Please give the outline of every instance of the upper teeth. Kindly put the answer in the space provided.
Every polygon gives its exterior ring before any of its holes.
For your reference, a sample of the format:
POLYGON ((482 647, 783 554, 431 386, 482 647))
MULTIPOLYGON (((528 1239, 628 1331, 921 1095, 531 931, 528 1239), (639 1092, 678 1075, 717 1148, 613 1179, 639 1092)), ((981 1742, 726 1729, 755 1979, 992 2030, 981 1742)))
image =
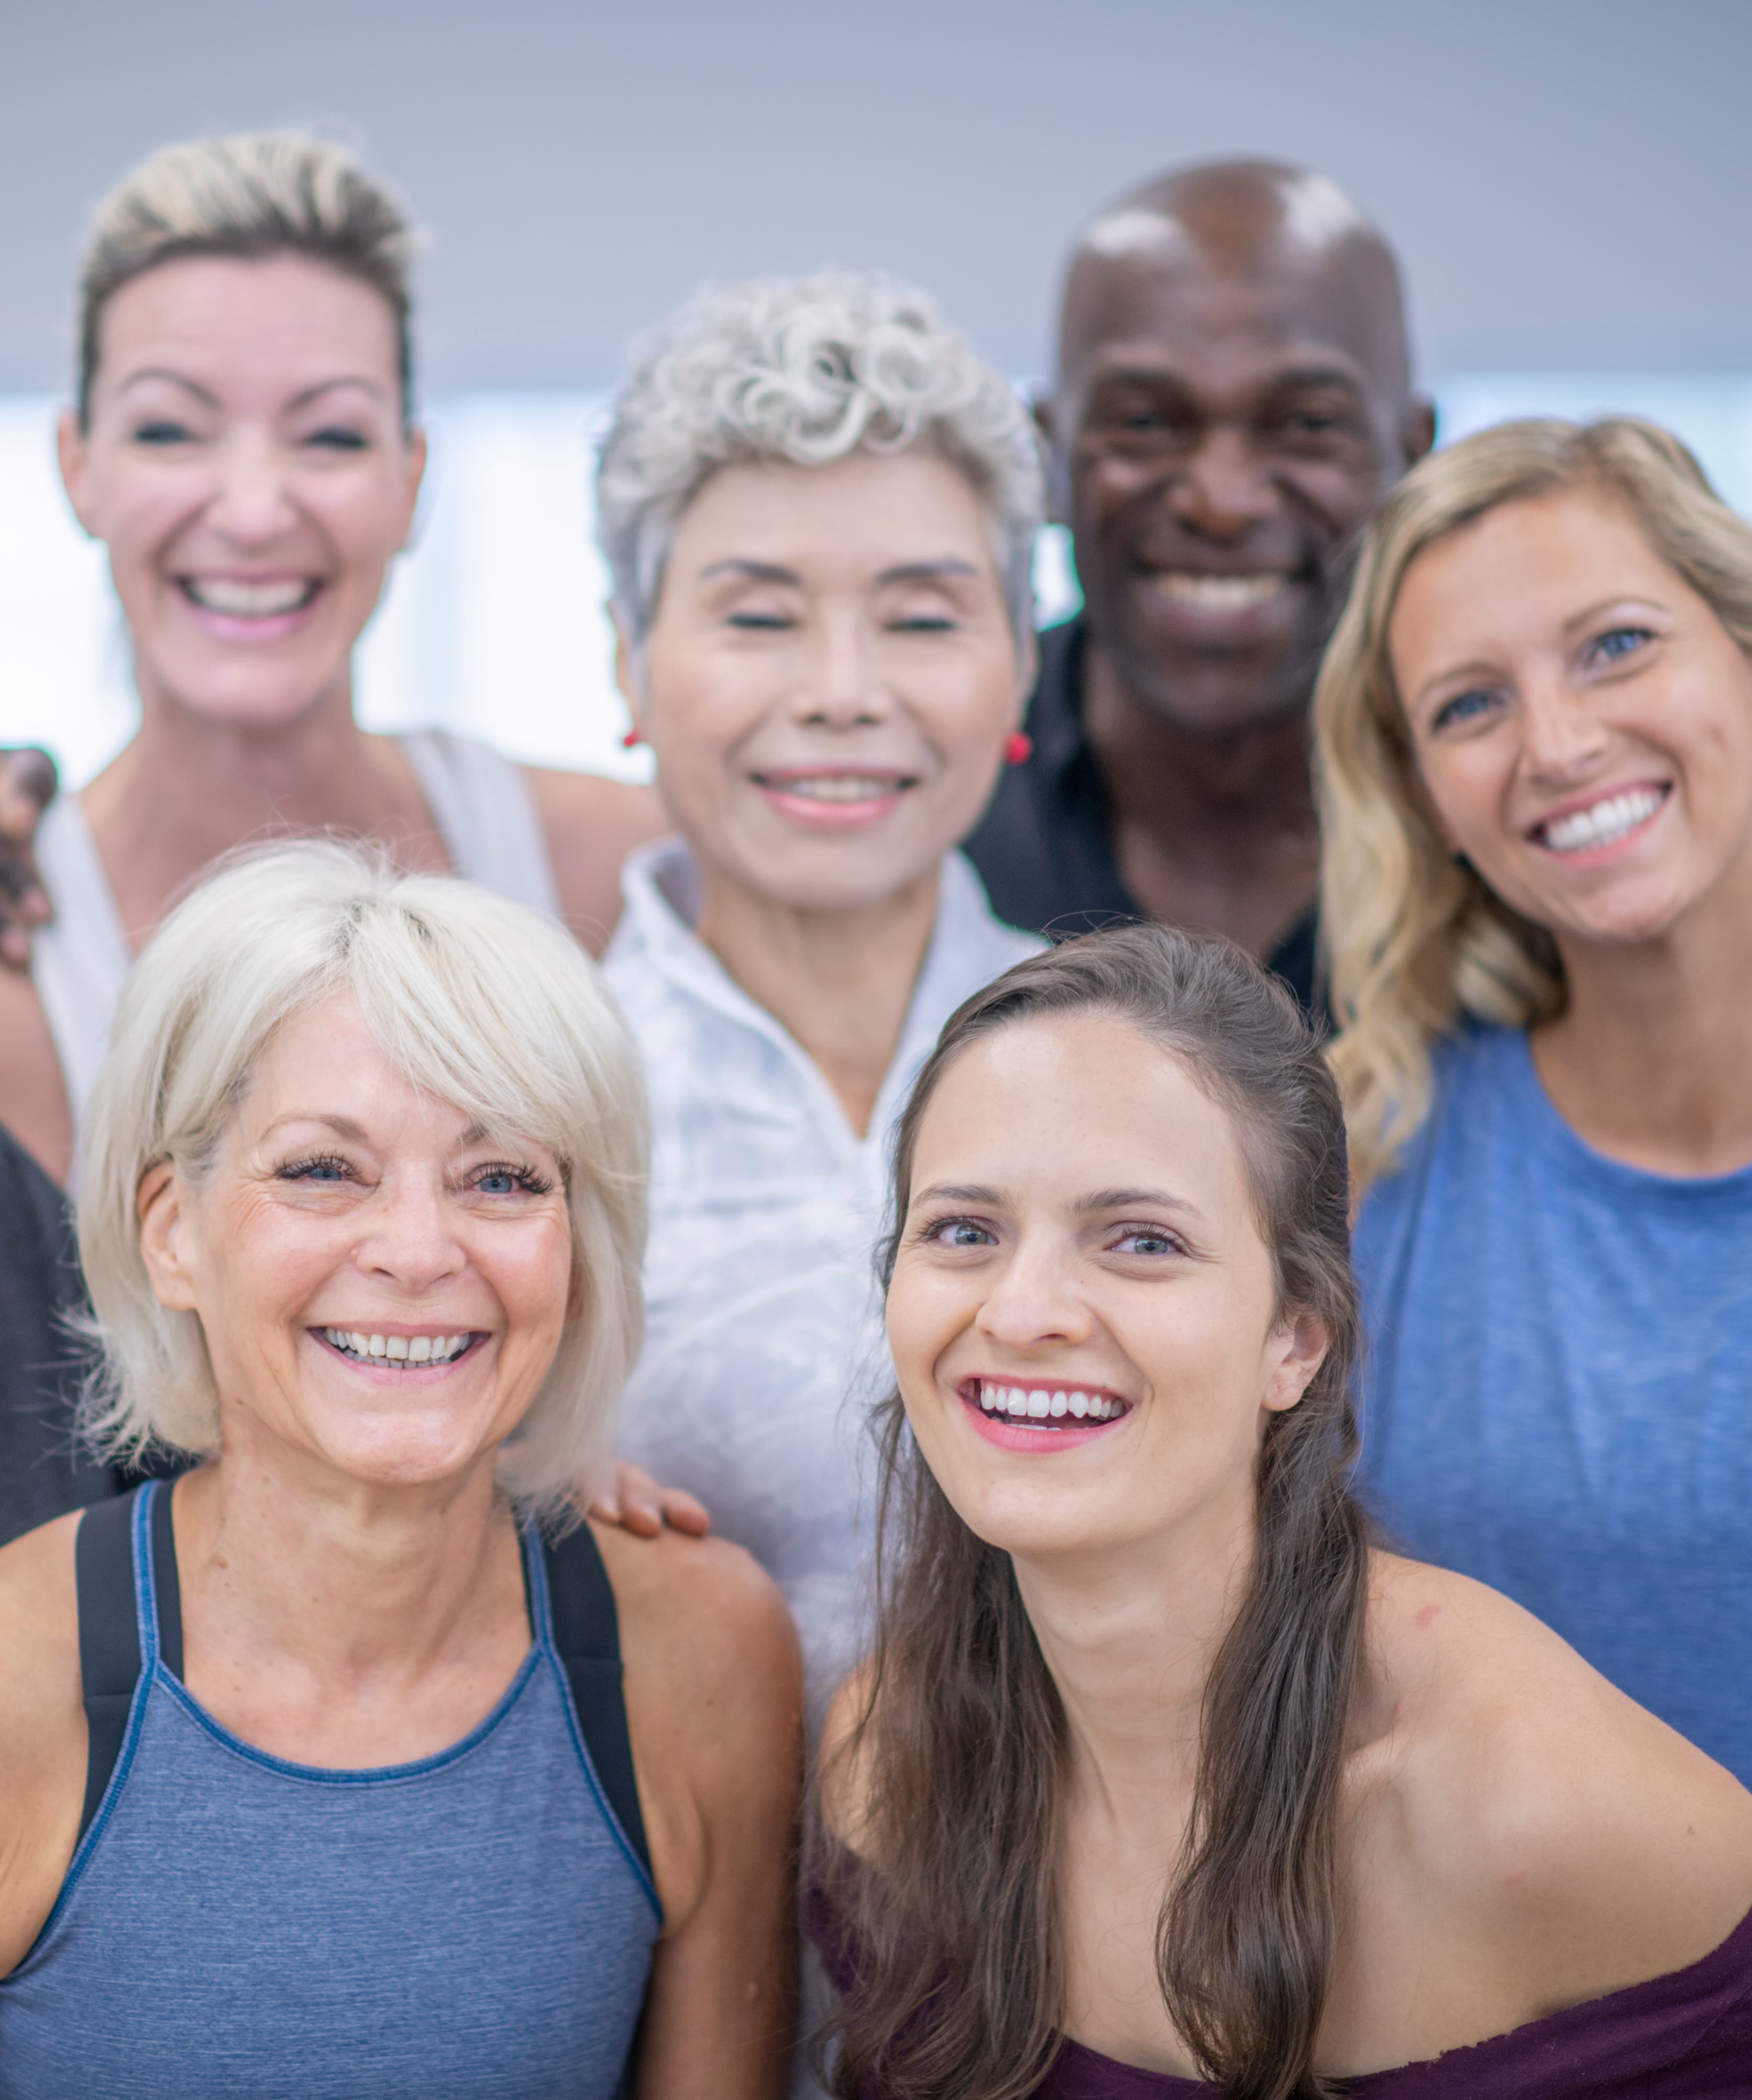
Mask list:
POLYGON ((306 578, 258 582, 218 578, 189 578, 185 583, 189 596, 204 608, 240 617, 265 617, 298 609, 311 593, 315 586, 306 578))
POLYGON ((1167 571, 1161 578, 1168 594, 1184 602, 1211 611, 1227 612, 1247 609, 1265 602, 1282 588, 1287 579, 1281 571, 1229 576, 1167 571))
POLYGON ((979 1382, 979 1404, 985 1412, 1000 1412, 1035 1420, 1070 1417, 1101 1420, 1111 1418, 1124 1412, 1124 1404, 1118 1400, 1077 1389, 1030 1390, 983 1380, 979 1382))
POLYGON ((1560 853, 1576 852, 1613 841, 1641 825, 1659 808, 1664 798, 1663 791, 1647 788, 1627 791, 1543 826, 1541 836, 1548 849, 1560 853))
POLYGON ((326 1339, 335 1348, 355 1357, 417 1363, 447 1361, 466 1348, 471 1337, 466 1333, 447 1337, 388 1335, 330 1328, 323 1330, 326 1339))
POLYGON ((781 792, 811 799, 844 802, 879 798, 894 793, 902 783, 897 777, 863 774, 819 774, 779 779, 773 783, 781 792))

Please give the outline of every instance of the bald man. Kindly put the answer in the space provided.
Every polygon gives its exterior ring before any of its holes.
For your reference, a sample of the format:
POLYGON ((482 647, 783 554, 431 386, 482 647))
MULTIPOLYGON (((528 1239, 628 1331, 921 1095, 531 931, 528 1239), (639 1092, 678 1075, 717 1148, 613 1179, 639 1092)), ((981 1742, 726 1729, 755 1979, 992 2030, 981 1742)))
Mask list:
POLYGON ((1384 492, 1433 443, 1433 408, 1412 390, 1398 270, 1384 240, 1331 180, 1278 162, 1239 161, 1198 165, 1149 182, 1098 217, 1081 236, 1065 285, 1053 390, 1036 411, 1048 452, 1056 515, 1070 528, 1084 606, 1078 618, 1043 635, 1040 676, 1028 718, 1032 756, 1008 771, 968 849, 1002 918, 1061 934, 1139 915, 1230 937, 1277 969, 1314 1009, 1317 835, 1309 770, 1308 709, 1321 653, 1342 601, 1346 551, 1384 492))

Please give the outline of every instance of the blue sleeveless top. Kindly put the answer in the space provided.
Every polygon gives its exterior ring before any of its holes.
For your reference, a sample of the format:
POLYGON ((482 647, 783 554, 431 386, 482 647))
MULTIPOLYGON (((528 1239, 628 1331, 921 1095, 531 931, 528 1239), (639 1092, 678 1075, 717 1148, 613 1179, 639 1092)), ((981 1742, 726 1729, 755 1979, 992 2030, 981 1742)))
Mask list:
MULTIPOLYGON (((547 1574, 557 1560, 526 1529, 523 1550, 534 1642, 510 1686, 487 1718, 448 1749, 412 1763, 362 1771, 307 1767, 264 1754, 224 1729, 183 1688, 168 1489, 151 1482, 127 1503, 99 1507, 129 1518, 140 1665, 114 1762, 41 1938, 0 1988, 0 2100, 87 2100, 99 2093, 155 2100, 608 2100, 621 2088, 661 1917, 648 1872, 606 1796, 580 1727, 571 1672, 557 1649, 547 1574)), ((86 1683, 95 1758, 101 1758, 105 1719, 86 1683)), ((587 1529, 555 1551, 586 1554, 607 1591, 587 1529)))

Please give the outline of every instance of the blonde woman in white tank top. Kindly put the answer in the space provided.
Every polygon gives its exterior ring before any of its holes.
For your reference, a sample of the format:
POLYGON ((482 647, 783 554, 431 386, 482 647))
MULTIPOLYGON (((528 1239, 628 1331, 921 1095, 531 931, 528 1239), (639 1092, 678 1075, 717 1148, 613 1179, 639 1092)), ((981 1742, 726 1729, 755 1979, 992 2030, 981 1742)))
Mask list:
POLYGON ((408 227, 395 203, 342 152, 302 137, 261 135, 172 148, 143 164, 99 209, 83 267, 79 401, 62 418, 60 457, 70 501, 87 532, 104 542, 130 633, 143 717, 135 738, 82 795, 52 805, 38 836, 39 864, 55 917, 35 938, 31 973, 0 968, 0 1118, 57 1181, 73 1171, 80 1117, 127 964, 174 902, 216 857, 265 836, 331 831, 377 840, 412 869, 452 869, 561 916, 593 950, 604 943, 619 910, 619 867, 630 848, 663 828, 648 792, 595 777, 517 767, 483 747, 437 733, 395 739, 366 735, 352 719, 351 653, 410 528, 425 458, 424 438, 408 417, 408 227))

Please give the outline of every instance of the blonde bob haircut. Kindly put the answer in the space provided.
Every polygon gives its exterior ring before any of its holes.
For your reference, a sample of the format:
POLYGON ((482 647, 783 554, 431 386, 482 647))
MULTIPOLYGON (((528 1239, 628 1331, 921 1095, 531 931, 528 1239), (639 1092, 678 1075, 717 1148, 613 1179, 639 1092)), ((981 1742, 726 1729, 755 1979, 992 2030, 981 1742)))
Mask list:
POLYGON ((341 146, 298 131, 265 131, 200 139, 161 148, 134 168, 95 209, 82 262, 79 285, 77 415, 82 429, 88 426, 91 387, 100 360, 102 318, 108 301, 126 283, 161 264, 189 257, 264 260, 288 253, 316 260, 367 284, 384 298, 395 323, 404 420, 412 414, 413 374, 410 271, 417 239, 401 206, 385 188, 341 146))
POLYGON ((1407 571, 1423 551, 1502 505, 1581 490, 1626 509, 1657 554, 1706 601, 1736 642, 1752 651, 1752 528, 1720 500, 1688 448, 1656 424, 1615 416, 1581 426, 1552 418, 1504 422, 1425 458, 1390 494, 1365 540, 1350 595, 1325 659, 1313 708, 1322 835, 1322 912, 1339 1034, 1331 1056, 1346 1100, 1353 1171, 1358 1192, 1390 1171, 1428 1114, 1433 1092, 1432 1046, 1472 1020, 1522 1029, 1560 1012, 1567 996, 1561 960, 1550 933, 1507 907, 1442 840, 1421 788, 1388 651, 1390 623, 1407 571))
POLYGON ((220 1440, 217 1395, 197 1314, 166 1309, 154 1295, 142 1255, 136 1196, 146 1173, 166 1160, 197 1185, 213 1171, 222 1136, 266 1044, 288 1019, 339 995, 351 995, 382 1050, 415 1085, 459 1108, 488 1132, 539 1141, 561 1162, 571 1230, 571 1312, 554 1362, 499 1462, 505 1486, 537 1514, 559 1515, 591 1458, 607 1448, 616 1402, 643 1337, 639 1273, 646 1229, 647 1110, 637 1052, 596 968, 559 924, 480 887, 449 876, 402 875, 382 857, 316 840, 233 856, 177 907, 138 960, 120 1004, 111 1046, 90 1101, 77 1207, 78 1238, 103 1361, 85 1396, 83 1427, 101 1452, 135 1458, 152 1445, 211 1456, 220 1440))

